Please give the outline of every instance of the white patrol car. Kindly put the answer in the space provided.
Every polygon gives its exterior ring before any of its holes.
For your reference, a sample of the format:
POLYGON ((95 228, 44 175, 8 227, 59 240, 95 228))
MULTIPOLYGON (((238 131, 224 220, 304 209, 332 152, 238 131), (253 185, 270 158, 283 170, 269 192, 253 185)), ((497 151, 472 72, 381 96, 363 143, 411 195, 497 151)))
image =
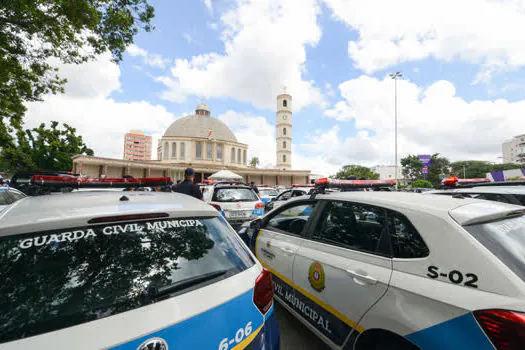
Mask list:
POLYGON ((26 195, 19 191, 13 188, 8 187, 0 186, 0 211, 7 206, 17 201, 26 197, 26 195))
POLYGON ((253 189, 245 184, 234 182, 218 182, 203 188, 203 200, 208 203, 220 212, 234 228, 241 226, 244 222, 249 221, 264 215, 264 205, 253 189))
POLYGON ((426 195, 444 195, 455 196, 459 195, 474 198, 494 201, 518 205, 525 206, 525 181, 521 180, 516 181, 494 182, 489 182, 489 179, 459 179, 456 177, 449 177, 443 181, 445 186, 449 188, 448 189, 425 192, 426 195), (486 181, 478 181, 480 180, 488 180, 486 181))
MULTIPOLYGON (((211 349, 215 350, 242 349, 279 349, 279 335, 273 308, 273 285, 270 273, 261 266, 218 212, 198 199, 175 193, 95 191, 66 193, 59 196, 46 195, 21 199, 0 212, 0 280, 0 350, 48 349, 59 350, 107 349, 132 350, 211 349)), ((87 184, 79 180, 78 185, 97 186, 97 179, 87 184)), ((59 181, 55 178, 50 180, 56 187, 59 181)), ((47 182, 46 177, 40 177, 42 184, 47 182)))
POLYGON ((250 224, 246 237, 260 262, 271 271, 274 277, 276 299, 333 349, 431 349, 477 349, 523 349, 525 344, 525 211, 523 207, 500 203, 444 196, 426 196, 410 193, 374 192, 341 192, 294 199, 250 224))

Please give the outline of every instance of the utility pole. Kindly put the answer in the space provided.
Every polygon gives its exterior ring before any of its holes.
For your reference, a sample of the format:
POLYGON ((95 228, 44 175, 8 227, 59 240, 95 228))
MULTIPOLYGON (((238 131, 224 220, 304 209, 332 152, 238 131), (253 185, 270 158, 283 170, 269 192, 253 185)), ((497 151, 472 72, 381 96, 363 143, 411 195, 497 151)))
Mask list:
POLYGON ((394 120, 395 128, 394 132, 395 148, 395 180, 396 184, 395 187, 397 191, 398 187, 398 140, 397 134, 398 134, 397 111, 397 79, 402 77, 402 74, 399 72, 395 72, 397 73, 392 73, 388 75, 394 80, 394 90, 395 96, 394 107, 394 120))

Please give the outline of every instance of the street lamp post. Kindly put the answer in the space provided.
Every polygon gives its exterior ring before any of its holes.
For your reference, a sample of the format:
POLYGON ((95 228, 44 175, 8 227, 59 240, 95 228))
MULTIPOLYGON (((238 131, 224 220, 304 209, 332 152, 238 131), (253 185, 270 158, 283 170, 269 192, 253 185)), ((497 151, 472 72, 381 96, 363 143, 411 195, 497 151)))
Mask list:
POLYGON ((394 115, 395 133, 394 131, 395 147, 395 173, 396 191, 398 188, 398 153, 397 136, 398 132, 397 117, 397 79, 402 77, 402 74, 399 72, 395 73, 388 74, 394 81, 395 102, 394 115))

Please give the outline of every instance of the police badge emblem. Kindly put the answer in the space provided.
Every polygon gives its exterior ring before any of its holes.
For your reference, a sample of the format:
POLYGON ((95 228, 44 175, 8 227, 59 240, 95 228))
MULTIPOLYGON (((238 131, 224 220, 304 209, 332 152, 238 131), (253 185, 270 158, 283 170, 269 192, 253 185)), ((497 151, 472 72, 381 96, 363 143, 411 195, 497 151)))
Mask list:
POLYGON ((318 292, 322 292, 324 290, 325 286, 325 273, 323 267, 320 262, 314 261, 310 266, 309 268, 308 279, 312 288, 318 292))

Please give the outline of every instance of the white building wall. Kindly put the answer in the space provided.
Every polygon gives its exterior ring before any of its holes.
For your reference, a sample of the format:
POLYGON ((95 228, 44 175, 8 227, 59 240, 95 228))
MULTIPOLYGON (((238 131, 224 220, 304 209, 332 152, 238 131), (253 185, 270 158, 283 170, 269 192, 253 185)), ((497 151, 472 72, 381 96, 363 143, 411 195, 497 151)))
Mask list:
POLYGON ((504 163, 518 163, 518 154, 525 154, 525 134, 515 136, 513 139, 503 142, 502 147, 503 159, 504 163))

